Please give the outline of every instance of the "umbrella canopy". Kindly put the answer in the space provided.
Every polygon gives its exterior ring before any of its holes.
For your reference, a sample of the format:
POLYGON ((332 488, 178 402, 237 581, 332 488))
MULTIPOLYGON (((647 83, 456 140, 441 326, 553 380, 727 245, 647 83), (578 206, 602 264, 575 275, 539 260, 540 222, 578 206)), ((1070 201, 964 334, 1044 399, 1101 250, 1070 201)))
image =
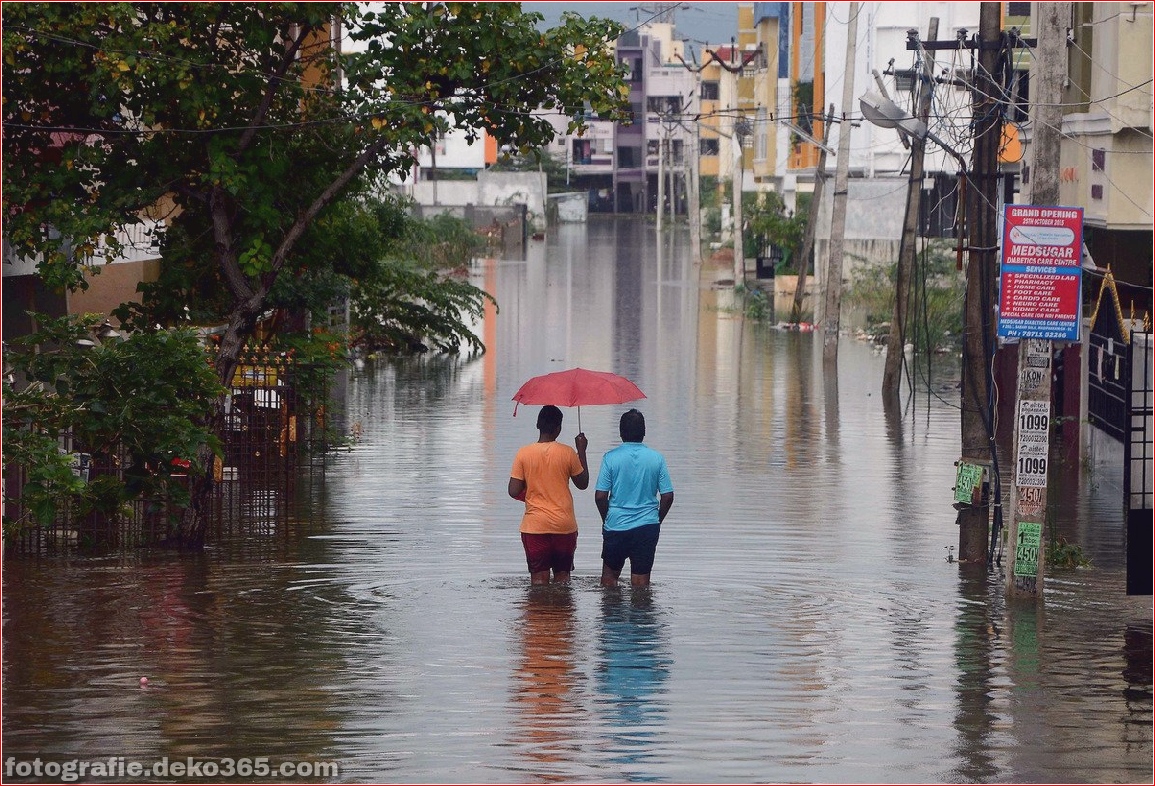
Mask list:
MULTIPOLYGON (((519 404, 574 406, 579 407, 579 431, 580 427, 580 405, 618 404, 645 398, 645 394, 632 382, 626 378, 610 372, 590 371, 579 367, 567 370, 533 377, 522 385, 512 399, 519 404)), ((518 410, 515 404, 514 416, 518 410)))

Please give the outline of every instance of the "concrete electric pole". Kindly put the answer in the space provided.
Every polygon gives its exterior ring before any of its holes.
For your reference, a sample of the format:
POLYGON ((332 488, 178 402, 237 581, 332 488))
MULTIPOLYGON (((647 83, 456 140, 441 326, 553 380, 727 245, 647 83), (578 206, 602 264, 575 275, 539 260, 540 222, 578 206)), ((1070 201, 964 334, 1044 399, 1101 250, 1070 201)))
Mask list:
MULTIPOLYGON (((1019 342, 1013 470, 1017 478, 1013 486, 1008 543, 1013 553, 1004 566, 1007 596, 1042 598, 1045 570, 1047 485, 1019 485, 1019 465, 1024 456, 1027 432, 1030 426, 1046 435, 1045 443, 1030 445, 1046 459, 1050 456, 1051 384, 1053 341, 1022 338, 1019 342), (1032 553, 1038 555, 1035 564, 1028 558, 1032 553)), ((1035 3, 1037 18, 1037 41, 1031 75, 1031 140, 1029 166, 1029 205, 1056 206, 1060 204, 1060 152, 1062 132, 1062 91, 1067 65, 1067 31, 1071 16, 1071 4, 1067 2, 1035 3)))
POLYGON ((822 321, 824 330, 823 355, 824 362, 837 362, 845 228, 848 190, 851 122, 851 109, 854 104, 854 81, 858 20, 860 3, 850 2, 848 14, 846 64, 843 77, 842 118, 839 131, 838 164, 836 170, 831 235, 827 265, 825 305, 822 321))
POLYGON ((744 237, 742 199, 744 164, 743 139, 749 131, 749 122, 741 114, 734 119, 732 143, 734 150, 734 168, 732 180, 734 267, 735 286, 745 285, 744 237))
POLYGON ((801 322, 803 300, 807 282, 807 271, 814 243, 818 215, 822 202, 826 175, 825 171, 830 132, 834 118, 834 105, 831 104, 825 119, 822 142, 815 172, 815 181, 804 232, 802 245, 798 255, 796 266, 798 270, 797 282, 793 298, 790 321, 796 324, 801 322))

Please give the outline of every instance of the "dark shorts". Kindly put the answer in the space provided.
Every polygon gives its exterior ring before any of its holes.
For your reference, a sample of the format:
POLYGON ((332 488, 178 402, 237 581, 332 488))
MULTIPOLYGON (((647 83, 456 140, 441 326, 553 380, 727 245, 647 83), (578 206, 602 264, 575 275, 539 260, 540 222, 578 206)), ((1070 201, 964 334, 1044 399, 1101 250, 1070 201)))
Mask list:
POLYGON ((627 558, 631 561, 631 574, 645 575, 651 573, 660 532, 660 524, 652 524, 621 531, 614 531, 603 529, 603 538, 602 559, 607 566, 616 572, 622 569, 627 558))
POLYGON ((555 534, 520 533, 526 555, 528 569, 531 574, 551 570, 555 572, 571 572, 573 568, 573 557, 576 549, 578 532, 555 534))

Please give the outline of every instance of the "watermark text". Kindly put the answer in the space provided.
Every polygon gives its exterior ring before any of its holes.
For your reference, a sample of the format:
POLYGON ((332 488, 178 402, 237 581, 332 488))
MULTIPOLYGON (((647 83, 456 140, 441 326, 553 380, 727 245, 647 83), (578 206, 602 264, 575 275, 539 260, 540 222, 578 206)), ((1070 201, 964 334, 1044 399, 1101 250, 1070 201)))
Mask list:
POLYGON ((335 779, 339 774, 339 763, 331 761, 275 761, 268 757, 217 758, 213 759, 192 757, 178 758, 165 757, 149 761, 136 760, 121 756, 112 756, 102 759, 45 760, 40 758, 24 759, 9 757, 3 760, 3 771, 6 778, 45 778, 67 782, 76 782, 94 779, 157 779, 272 778, 285 779, 302 778, 335 779))

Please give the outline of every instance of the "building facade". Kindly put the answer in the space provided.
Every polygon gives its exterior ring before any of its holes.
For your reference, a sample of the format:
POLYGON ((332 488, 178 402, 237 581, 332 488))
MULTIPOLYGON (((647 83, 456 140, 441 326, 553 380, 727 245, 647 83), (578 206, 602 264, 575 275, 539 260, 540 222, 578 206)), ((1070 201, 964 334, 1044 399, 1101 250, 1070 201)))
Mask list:
POLYGON ((627 32, 614 43, 617 59, 627 68, 631 122, 618 123, 587 117, 588 127, 582 134, 567 134, 570 118, 555 114, 546 114, 559 132, 548 153, 565 163, 568 183, 573 191, 588 191, 590 211, 627 214, 653 213, 657 208, 659 189, 664 193, 665 209, 684 215, 687 211, 687 185, 692 167, 697 165, 700 105, 697 72, 685 62, 684 43, 675 39, 672 23, 653 23, 627 32), (667 179, 662 189, 658 187, 659 174, 667 179))

